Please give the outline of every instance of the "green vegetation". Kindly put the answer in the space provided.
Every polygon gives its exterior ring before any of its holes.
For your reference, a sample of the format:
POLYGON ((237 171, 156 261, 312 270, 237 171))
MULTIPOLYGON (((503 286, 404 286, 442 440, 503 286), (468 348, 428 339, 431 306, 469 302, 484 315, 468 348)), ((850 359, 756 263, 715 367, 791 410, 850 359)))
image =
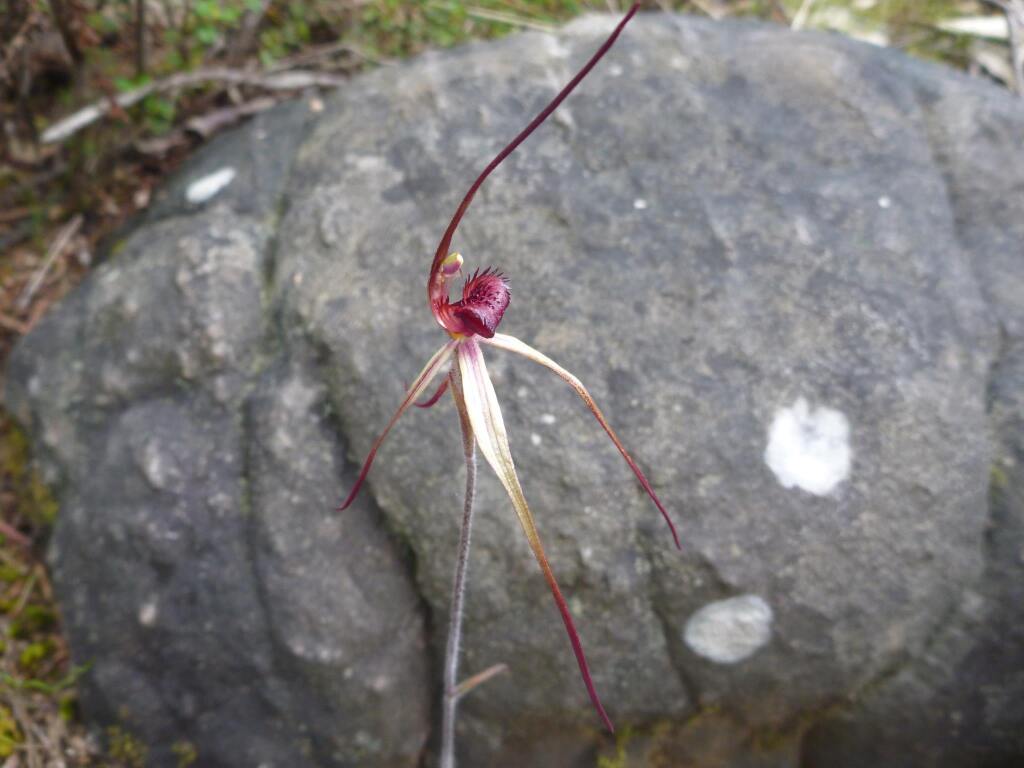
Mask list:
POLYGON ((177 742, 172 745, 172 752, 177 758, 177 768, 186 768, 195 764, 198 759, 198 753, 196 747, 190 742, 182 740, 177 742))
POLYGON ((634 736, 633 729, 628 725, 617 730, 615 734, 615 751, 613 755, 598 755, 597 768, 628 768, 628 762, 627 747, 634 736))
POLYGON ((19 744, 23 743, 23 737, 19 726, 10 708, 6 706, 0 705, 0 758, 6 758, 11 756, 15 751, 19 744))
POLYGON ((145 744, 127 730, 119 726, 112 726, 106 729, 107 749, 108 757, 124 768, 145 768, 148 750, 145 744))

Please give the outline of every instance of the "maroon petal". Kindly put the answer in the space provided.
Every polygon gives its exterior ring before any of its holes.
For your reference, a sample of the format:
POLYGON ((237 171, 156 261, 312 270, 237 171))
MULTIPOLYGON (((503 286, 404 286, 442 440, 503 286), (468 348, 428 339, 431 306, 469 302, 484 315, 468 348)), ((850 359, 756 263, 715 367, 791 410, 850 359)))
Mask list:
POLYGON ((510 291, 507 279, 500 273, 486 270, 482 273, 476 273, 464 284, 462 300, 452 305, 452 315, 468 332, 488 338, 492 338, 510 302, 510 291))

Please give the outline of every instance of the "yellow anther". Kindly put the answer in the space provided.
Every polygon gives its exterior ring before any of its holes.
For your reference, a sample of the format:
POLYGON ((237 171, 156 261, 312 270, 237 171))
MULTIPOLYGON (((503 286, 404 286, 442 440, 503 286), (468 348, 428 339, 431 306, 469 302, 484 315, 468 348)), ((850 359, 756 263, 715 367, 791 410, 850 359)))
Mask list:
POLYGON ((460 273, 463 263, 463 258, 459 252, 452 252, 440 263, 440 272, 444 277, 449 278, 454 276, 460 273))

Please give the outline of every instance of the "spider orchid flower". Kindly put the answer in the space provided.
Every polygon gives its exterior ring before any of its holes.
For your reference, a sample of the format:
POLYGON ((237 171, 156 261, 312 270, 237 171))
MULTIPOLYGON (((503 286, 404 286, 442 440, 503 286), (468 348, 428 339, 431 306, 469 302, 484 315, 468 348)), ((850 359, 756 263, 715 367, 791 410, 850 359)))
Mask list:
POLYGON ((443 235, 431 265, 427 285, 429 306, 436 320, 450 338, 431 358, 408 389, 399 407, 371 448, 353 487, 340 509, 348 508, 359 491, 382 442, 403 413, 413 404, 425 408, 434 405, 450 387, 460 412, 467 415, 477 445, 508 494, 531 549, 548 584, 568 634, 585 685, 593 705, 609 730, 614 730, 594 686, 582 646, 567 605, 550 566, 516 472, 498 400, 484 361, 483 347, 493 347, 518 354, 549 369, 574 389, 606 432, 668 524, 677 548, 681 546, 675 527, 649 481, 623 445, 580 380, 549 357, 513 336, 497 333, 497 328, 511 300, 509 282, 502 273, 488 269, 475 272, 464 281, 460 299, 451 302, 448 287, 462 272, 463 258, 458 252, 448 253, 454 232, 477 190, 490 173, 557 108, 607 51, 639 7, 635 4, 592 58, 541 113, 492 160, 469 189, 443 235), (426 401, 417 402, 440 376, 444 378, 426 401))

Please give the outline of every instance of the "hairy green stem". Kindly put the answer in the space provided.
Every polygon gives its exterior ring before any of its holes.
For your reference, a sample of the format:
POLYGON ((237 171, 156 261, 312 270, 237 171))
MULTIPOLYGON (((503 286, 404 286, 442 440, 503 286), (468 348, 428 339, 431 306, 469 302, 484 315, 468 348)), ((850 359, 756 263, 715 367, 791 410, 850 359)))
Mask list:
POLYGON ((463 398, 458 366, 453 366, 451 377, 451 389, 459 415, 466 466, 466 481, 463 514, 452 593, 450 618, 444 667, 444 686, 442 708, 441 768, 455 768, 455 731, 456 713, 459 696, 457 681, 465 593, 471 537, 477 468, 474 437, 463 398))

